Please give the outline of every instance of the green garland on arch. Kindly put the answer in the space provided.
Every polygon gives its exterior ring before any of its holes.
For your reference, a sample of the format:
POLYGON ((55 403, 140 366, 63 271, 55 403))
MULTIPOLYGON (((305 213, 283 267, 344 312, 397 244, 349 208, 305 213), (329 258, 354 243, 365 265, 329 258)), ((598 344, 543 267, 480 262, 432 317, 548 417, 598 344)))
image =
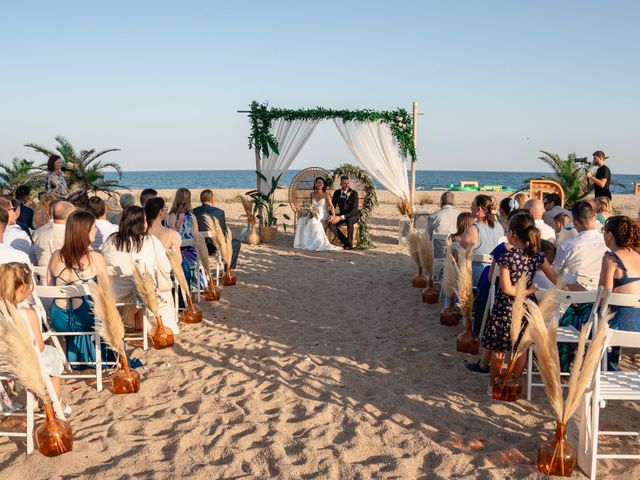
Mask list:
POLYGON ((249 136, 249 148, 255 148, 266 158, 271 152, 279 153, 277 140, 270 131, 272 121, 281 118, 288 121, 299 120, 319 120, 340 118, 344 121, 381 121, 387 123, 398 142, 401 153, 404 157, 410 156, 412 161, 416 161, 416 153, 413 139, 412 118, 405 109, 398 109, 390 111, 377 111, 368 109, 358 110, 335 110, 318 107, 314 109, 300 109, 296 110, 286 109, 270 108, 267 103, 261 104, 255 101, 251 103, 249 116, 251 127, 251 132, 249 136))
POLYGON ((372 214, 374 208, 378 203, 375 187, 369 175, 360 167, 349 164, 342 164, 332 171, 328 180, 328 187, 331 187, 334 179, 342 175, 346 175, 361 182, 364 186, 366 195, 364 201, 363 207, 360 211, 359 228, 359 247, 366 248, 373 246, 372 240, 368 230, 368 222, 372 214))

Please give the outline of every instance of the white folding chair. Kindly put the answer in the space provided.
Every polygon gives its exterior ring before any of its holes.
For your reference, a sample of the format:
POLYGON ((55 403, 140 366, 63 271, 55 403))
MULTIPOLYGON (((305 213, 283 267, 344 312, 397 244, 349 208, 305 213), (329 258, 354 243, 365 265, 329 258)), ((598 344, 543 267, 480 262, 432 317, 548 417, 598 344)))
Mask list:
POLYGON ((36 280, 36 284, 41 285, 47 285, 47 279, 48 267, 46 266, 35 266, 31 268, 33 269, 32 270, 36 280))
MULTIPOLYGON (((26 417, 26 427, 25 431, 0 431, 0 436, 13 437, 19 437, 26 438, 26 453, 31 454, 34 449, 34 423, 35 415, 34 411, 35 403, 35 397, 30 391, 26 391, 26 404, 24 408, 16 411, 8 412, 0 412, 0 417, 26 417)), ((7 374, 0 373, 0 380, 10 380, 17 381, 15 378, 7 374)))
MULTIPOLYGON (((630 371, 606 371, 607 361, 607 351, 609 347, 621 347, 635 349, 640 349, 640 332, 612 330, 612 333, 602 353, 602 360, 594 376, 591 400, 591 418, 590 441, 586 455, 590 460, 587 469, 591 479, 596 479, 597 459, 627 459, 640 460, 640 454, 606 453, 598 453, 599 436, 629 436, 637 438, 640 436, 640 431, 600 431, 600 408, 604 408, 608 400, 640 401, 640 370, 630 371)), ((634 295, 611 293, 603 299, 603 311, 609 306, 631 307, 640 308, 640 295, 634 295)))
POLYGON ((54 345, 64 356, 67 365, 90 365, 95 367, 95 373, 91 374, 64 374, 60 377, 67 378, 96 378, 96 388, 98 392, 102 390, 103 386, 102 378, 103 374, 102 369, 102 365, 116 365, 118 362, 107 362, 102 360, 100 335, 96 331, 78 332, 58 332, 53 329, 49 321, 41 299, 50 299, 54 301, 58 299, 71 301, 75 298, 91 295, 88 285, 84 284, 72 284, 74 285, 54 286, 36 286, 33 297, 35 302, 34 308, 45 326, 47 331, 42 333, 45 340, 51 339, 54 345), (74 336, 86 336, 91 337, 94 343, 96 358, 95 362, 69 362, 65 352, 60 343, 58 337, 71 337, 74 336))
MULTIPOLYGON (((213 263, 215 263, 216 270, 215 281, 216 286, 219 286, 220 271, 224 271, 224 263, 221 258, 220 249, 216 245, 216 252, 215 256, 209 256, 210 265, 213 263)), ((200 237, 207 239, 213 239, 213 233, 209 231, 201 231, 199 233, 200 237)), ((206 272, 206 276, 210 276, 212 272, 206 272)))
MULTIPOLYGON (((588 321, 593 319, 596 326, 597 322, 597 307, 600 303, 605 290, 601 287, 596 290, 580 291, 574 291, 558 290, 556 300, 560 305, 581 304, 594 304, 588 321)), ((531 400, 532 387, 544 387, 544 383, 533 383, 533 375, 539 375, 538 371, 533 369, 533 343, 528 348, 527 371, 527 400, 531 400)), ((557 343, 578 344, 580 332, 572 326, 566 327, 558 327, 557 332, 557 343)), ((536 295, 540 300, 543 296, 547 292, 539 289, 536 295)), ((561 376, 570 377, 570 372, 561 372, 561 376)), ((568 387, 568 384, 563 383, 561 387, 568 387)))

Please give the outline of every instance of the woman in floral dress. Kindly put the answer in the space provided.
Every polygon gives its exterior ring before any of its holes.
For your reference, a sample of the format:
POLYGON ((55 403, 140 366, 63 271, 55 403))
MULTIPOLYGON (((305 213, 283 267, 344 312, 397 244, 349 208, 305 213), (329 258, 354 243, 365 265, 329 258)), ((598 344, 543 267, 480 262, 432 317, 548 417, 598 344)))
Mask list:
MULTIPOLYGON (((196 239, 198 232, 198 225, 195 216, 192 211, 191 204, 191 191, 185 188, 179 188, 176 193, 170 212, 167 218, 167 226, 177 231, 183 241, 188 240, 196 239)), ((182 265, 186 278, 189 279, 190 289, 193 292, 199 290, 198 279, 198 260, 197 249, 195 245, 180 248, 182 256, 182 265)))

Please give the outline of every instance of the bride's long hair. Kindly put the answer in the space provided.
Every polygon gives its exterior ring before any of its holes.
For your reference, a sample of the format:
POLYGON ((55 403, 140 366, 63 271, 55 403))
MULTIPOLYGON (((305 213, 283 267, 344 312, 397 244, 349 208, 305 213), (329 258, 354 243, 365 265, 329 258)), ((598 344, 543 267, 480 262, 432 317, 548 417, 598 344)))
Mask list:
POLYGON ((316 184, 318 180, 321 180, 323 183, 322 192, 326 192, 327 188, 327 183, 324 177, 316 177, 314 181, 314 183, 313 190, 316 191, 317 189, 316 184))

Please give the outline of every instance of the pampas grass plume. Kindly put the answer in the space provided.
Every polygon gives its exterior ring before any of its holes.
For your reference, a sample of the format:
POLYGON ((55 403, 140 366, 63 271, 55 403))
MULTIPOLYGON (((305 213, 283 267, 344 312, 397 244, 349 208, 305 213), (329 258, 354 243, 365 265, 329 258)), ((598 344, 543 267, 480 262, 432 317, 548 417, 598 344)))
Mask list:
POLYGON ((473 289, 472 268, 472 259, 471 248, 469 248, 460 259, 458 269, 459 272, 457 280, 458 302, 461 310, 467 322, 472 322, 473 289))
POLYGON ((451 253, 451 245, 447 244, 445 252, 444 268, 442 284, 442 288, 448 295, 452 297, 455 295, 457 279, 457 275, 455 259, 451 253))
POLYGON ((116 306, 116 302, 109 279, 104 273, 98 273, 97 278, 97 283, 93 281, 89 282, 89 286, 93 303, 93 311, 96 319, 95 328, 108 345, 115 351, 124 356, 124 325, 119 312, 116 306))
POLYGON ((137 262, 136 264, 135 262, 133 270, 133 277, 136 288, 146 307, 152 312, 155 317, 159 317, 159 306, 153 282, 149 273, 147 272, 142 272, 137 262))
POLYGON ((423 271, 427 276, 431 280, 433 280, 433 244, 427 232, 423 234, 419 235, 419 243, 418 241, 420 263, 423 271))
POLYGON ((190 292, 188 283, 181 265, 182 261, 182 257, 179 251, 177 251, 172 248, 166 252, 171 265, 172 269, 177 280, 185 295, 188 297, 190 296, 190 292))
POLYGON ((419 252, 420 233, 412 226, 407 238, 407 245, 408 251, 411 256, 419 269, 421 266, 419 252))

